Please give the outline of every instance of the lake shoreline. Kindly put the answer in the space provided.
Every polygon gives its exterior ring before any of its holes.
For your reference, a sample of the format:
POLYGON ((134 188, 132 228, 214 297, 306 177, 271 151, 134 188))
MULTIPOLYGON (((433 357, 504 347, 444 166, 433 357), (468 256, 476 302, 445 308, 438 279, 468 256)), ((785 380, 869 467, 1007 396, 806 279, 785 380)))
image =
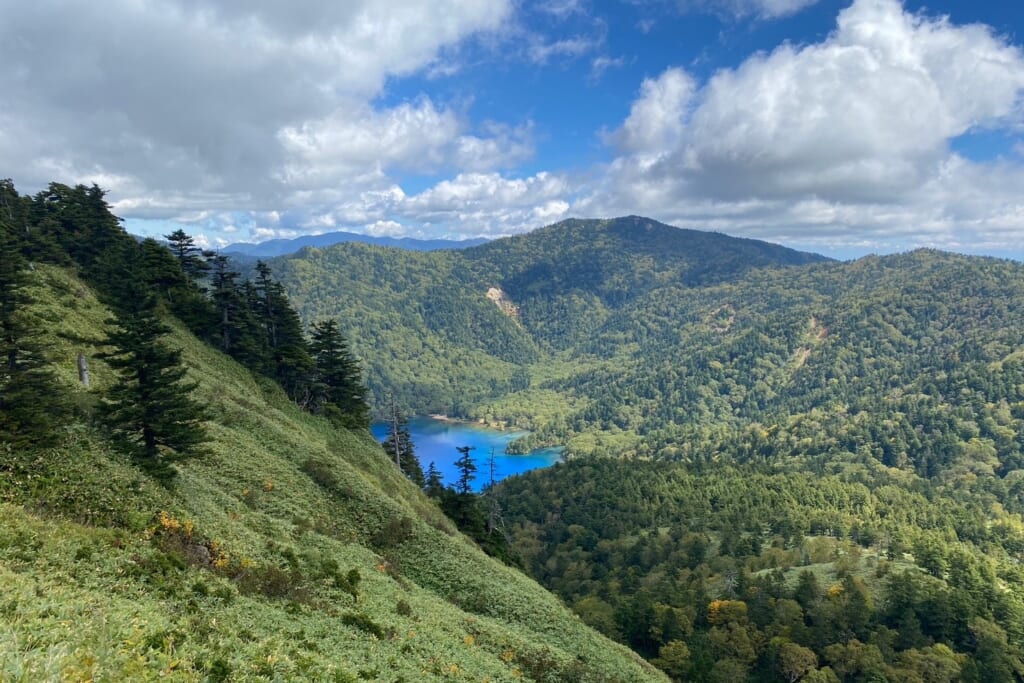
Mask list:
MULTIPOLYGON (((457 481, 458 471, 454 464, 459 456, 457 448, 468 446, 475 450, 474 457, 479 464, 487 460, 493 448, 498 471, 495 481, 536 469, 550 466, 563 461, 562 447, 536 449, 527 453, 508 453, 509 444, 530 433, 526 430, 502 430, 486 425, 480 421, 466 421, 439 414, 426 415, 409 418, 410 434, 414 450, 424 469, 433 461, 447 483, 457 481)), ((371 431, 379 442, 385 440, 391 431, 388 422, 379 421, 371 425, 371 431)), ((482 476, 476 482, 473 488, 478 491, 485 483, 482 476)))

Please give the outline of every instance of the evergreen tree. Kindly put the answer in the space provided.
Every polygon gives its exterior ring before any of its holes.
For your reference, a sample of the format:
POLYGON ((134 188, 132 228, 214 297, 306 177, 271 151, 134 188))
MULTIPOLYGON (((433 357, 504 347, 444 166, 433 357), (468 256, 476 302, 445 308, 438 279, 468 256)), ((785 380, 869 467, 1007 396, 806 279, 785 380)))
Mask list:
MULTIPOLYGON (((182 261, 171 249, 149 237, 141 243, 146 281, 158 292, 161 300, 176 317, 188 326, 191 331, 202 338, 210 338, 216 316, 213 305, 203 290, 185 270, 189 261, 182 261)), ((204 260, 199 260, 203 267, 209 269, 204 260)))
POLYGON ((162 338, 171 330, 158 318, 154 296, 143 291, 133 298, 122 302, 116 311, 116 317, 108 321, 112 326, 105 342, 114 349, 102 356, 118 374, 118 380, 105 396, 101 409, 102 421, 122 440, 133 455, 157 476, 164 478, 174 475, 170 463, 202 453, 201 445, 209 439, 202 424, 204 417, 202 409, 189 395, 196 385, 185 381, 186 369, 181 363, 181 351, 169 348, 162 338))
MULTIPOLYGON (((400 412, 394 411, 392 430, 383 443, 383 448, 390 458, 398 463, 402 472, 422 490, 428 483, 418 459, 415 454, 407 420, 400 412)), ((434 470, 439 486, 439 474, 434 470)))
POLYGON ((304 335, 300 318, 288 300, 283 286, 272 278, 269 266, 261 261, 257 263, 257 275, 255 287, 262 308, 260 318, 264 326, 267 344, 270 350, 273 376, 291 397, 304 407, 308 407, 312 402, 312 376, 314 369, 314 362, 304 335))
POLYGON ((84 275, 95 283, 101 284, 118 275, 107 268, 108 260, 104 258, 111 247, 134 241, 124 230, 119 219, 111 213, 105 199, 105 192, 96 185, 89 187, 82 185, 72 187, 52 182, 47 189, 35 196, 35 223, 45 225, 42 243, 56 243, 81 267, 84 275))
POLYGON ((57 427, 68 412, 68 406, 62 391, 56 387, 54 375, 47 365, 42 346, 38 339, 38 326, 26 312, 31 299, 26 289, 28 282, 27 263, 21 254, 11 221, 13 213, 0 206, 0 442, 7 442, 18 448, 45 446, 54 442, 58 433, 57 427))
POLYGON ((472 494, 471 485, 472 481, 476 478, 477 467, 475 461, 470 454, 474 447, 468 446, 456 447, 456 449, 460 454, 460 458, 456 460, 455 465, 459 469, 460 475, 455 486, 456 493, 463 496, 472 494))
POLYGON ((228 258, 218 254, 212 260, 212 296, 216 321, 212 335, 221 350, 237 359, 251 369, 266 373, 266 368, 261 365, 266 354, 255 350, 262 345, 252 337, 251 330, 247 322, 250 315, 250 304, 238 282, 240 274, 230 268, 228 258))
POLYGON ((446 491, 441 473, 436 467, 435 463, 431 461, 428 466, 425 481, 424 490, 428 497, 435 499, 441 499, 444 495, 446 491))
POLYGON ((179 228, 173 232, 164 236, 167 241, 171 252, 180 264, 182 269, 191 281, 199 280, 209 273, 210 266, 206 260, 204 252, 196 245, 192 237, 179 228))
MULTIPOLYGON (((344 425, 357 428, 367 428, 369 424, 369 413, 359 367, 349 350, 347 342, 341 334, 335 320, 329 319, 312 324, 310 347, 315 366, 315 376, 311 406, 313 412, 334 416, 344 425)), ((404 444, 398 451, 403 460, 405 448, 404 444)), ((419 485, 422 486, 422 471, 417 464, 420 475, 419 485)), ((409 473, 403 463, 403 472, 409 473)), ((411 442, 407 448, 411 453, 411 442)))
POLYGON ((175 301, 180 295, 187 284, 186 276, 180 265, 168 249, 152 238, 146 238, 140 245, 142 264, 142 269, 146 285, 157 292, 160 298, 172 307, 175 301))

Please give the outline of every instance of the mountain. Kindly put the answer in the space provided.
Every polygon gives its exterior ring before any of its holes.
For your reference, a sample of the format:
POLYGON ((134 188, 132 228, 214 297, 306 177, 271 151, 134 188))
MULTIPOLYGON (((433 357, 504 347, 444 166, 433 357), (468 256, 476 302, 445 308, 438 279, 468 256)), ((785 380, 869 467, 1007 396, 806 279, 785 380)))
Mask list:
MULTIPOLYGON (((522 446, 565 444, 571 456, 594 453, 694 459, 791 453, 811 460, 858 449, 856 439, 886 440, 879 457, 886 463, 932 475, 958 462, 957 436, 945 413, 1016 396, 1012 362, 1024 324, 1024 266, 1016 262, 923 251, 842 263, 758 242, 677 229, 636 218, 607 221, 573 221, 456 253, 411 254, 357 245, 315 250, 274 263, 304 317, 339 315, 348 322, 356 354, 367 360, 368 379, 378 401, 391 392, 413 411, 453 413, 534 430, 522 446), (866 429, 860 414, 878 409, 880 402, 896 417, 866 429), (911 435, 922 422, 943 436, 920 445, 911 435), (988 387, 979 398, 960 395, 958 381, 988 387), (775 425, 772 444, 759 443, 757 435, 763 426, 775 425)), ((1016 468, 1022 451, 1017 445, 1003 453, 1002 472, 1016 468)), ((994 430, 980 427, 986 438, 997 438, 994 430)))
POLYGON ((506 395, 533 374, 544 376, 559 353, 568 351, 600 329, 613 313, 647 292, 672 284, 692 288, 734 277, 755 268, 825 262, 825 258, 758 241, 674 228, 639 217, 599 221, 570 220, 530 233, 459 251, 414 253, 350 243, 276 259, 272 265, 305 320, 342 315, 355 351, 365 361, 369 384, 380 406, 391 393, 408 410, 468 415, 477 406, 506 395))
POLYGON ((321 248, 343 243, 356 242, 416 251, 429 251, 449 249, 464 249, 487 243, 487 238, 477 238, 462 240, 447 240, 441 239, 425 240, 410 238, 377 237, 342 231, 316 235, 303 236, 290 239, 274 239, 258 243, 233 243, 223 248, 222 253, 229 255, 234 254, 263 259, 292 254, 308 247, 321 248))
POLYGON ((502 481, 492 493, 517 550, 532 576, 563 598, 588 624, 639 652, 678 681, 1024 681, 1024 306, 1024 264, 927 250, 841 263, 769 245, 670 227, 632 217, 607 221, 571 221, 464 251, 413 255, 357 244, 314 250, 274 263, 307 320, 334 314, 345 320, 379 402, 390 394, 413 410, 444 412, 533 431, 517 448, 564 443, 568 462, 502 481))

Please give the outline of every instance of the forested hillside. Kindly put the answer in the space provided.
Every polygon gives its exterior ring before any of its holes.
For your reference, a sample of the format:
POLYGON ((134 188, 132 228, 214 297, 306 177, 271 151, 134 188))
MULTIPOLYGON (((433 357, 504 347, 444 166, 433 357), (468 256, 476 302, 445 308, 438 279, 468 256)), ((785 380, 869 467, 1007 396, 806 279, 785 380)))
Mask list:
POLYGON ((563 597, 587 622, 643 654, 679 681, 1024 681, 1024 520, 1024 265, 926 250, 839 263, 757 243, 675 229, 632 218, 612 221, 573 221, 459 253, 407 257, 383 250, 315 249, 275 264, 303 315, 352 314, 355 348, 365 339, 391 355, 369 371, 378 401, 389 391, 414 410, 446 412, 534 430, 519 446, 566 444, 569 463, 504 482, 496 490, 513 548, 532 575, 563 597), (458 376, 450 391, 439 379, 458 376), (445 315, 430 317, 440 302, 445 315))
POLYGON ((170 236, 170 249, 152 240, 139 243, 124 232, 97 188, 53 186, 33 197, 19 196, 8 181, 0 187, 0 344, 0 587, 0 679, 5 681, 166 680, 187 681, 662 680, 663 676, 632 653, 588 628, 551 595, 522 574, 483 555, 387 457, 368 433, 358 378, 334 320, 321 320, 306 333, 267 267, 246 283, 223 259, 200 253, 183 233, 170 236))
POLYGON ((504 481, 497 492, 518 553, 531 573, 570 604, 588 624, 631 646, 680 681, 1018 681, 1024 674, 1024 575, 1020 563, 1024 553, 1024 479, 1018 475, 942 483, 888 468, 866 457, 830 463, 826 473, 719 464, 702 466, 607 459, 582 459, 504 481))
POLYGON ((995 466, 1002 474, 1019 466, 1021 434, 1009 406, 1020 400, 1021 331, 1024 327, 1024 267, 1013 262, 924 251, 838 263, 756 242, 675 229, 632 218, 613 221, 573 221, 465 251, 416 254, 347 245, 273 262, 276 271, 306 320, 334 314, 343 317, 356 354, 365 357, 373 402, 380 407, 391 394, 409 411, 451 413, 535 430, 522 447, 565 444, 569 455, 636 455, 688 460, 801 458, 804 464, 867 448, 882 463, 926 474, 966 467, 963 455, 993 444, 1001 453, 995 466))
POLYGON ((571 357, 623 307, 648 293, 672 284, 693 287, 731 280, 754 268, 819 262, 825 259, 763 242, 736 239, 719 234, 680 230, 645 219, 633 217, 606 221, 568 221, 521 236, 500 240, 467 250, 417 253, 352 244, 305 251, 270 262, 305 320, 343 314, 356 354, 367 358, 368 382, 379 406, 389 393, 413 413, 446 412, 467 416, 487 401, 528 387, 531 375, 545 376, 559 359, 571 357))

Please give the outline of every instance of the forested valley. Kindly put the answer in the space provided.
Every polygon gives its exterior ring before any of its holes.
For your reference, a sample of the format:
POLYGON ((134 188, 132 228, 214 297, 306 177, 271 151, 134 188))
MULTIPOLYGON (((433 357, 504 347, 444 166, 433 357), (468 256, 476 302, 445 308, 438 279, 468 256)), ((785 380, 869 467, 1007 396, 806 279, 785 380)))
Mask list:
POLYGON ((520 566, 564 599, 587 623, 636 650, 677 680, 740 681, 1013 681, 1024 677, 1024 604, 1021 600, 1024 535, 1024 267, 1014 262, 924 250, 842 263, 745 240, 679 230, 636 217, 607 221, 574 221, 460 252, 415 255, 354 245, 302 252, 273 263, 302 315, 342 314, 354 321, 353 346, 367 361, 371 395, 393 391, 412 413, 445 412, 495 425, 531 429, 518 448, 565 443, 567 463, 508 480, 495 488, 506 532, 520 566))

